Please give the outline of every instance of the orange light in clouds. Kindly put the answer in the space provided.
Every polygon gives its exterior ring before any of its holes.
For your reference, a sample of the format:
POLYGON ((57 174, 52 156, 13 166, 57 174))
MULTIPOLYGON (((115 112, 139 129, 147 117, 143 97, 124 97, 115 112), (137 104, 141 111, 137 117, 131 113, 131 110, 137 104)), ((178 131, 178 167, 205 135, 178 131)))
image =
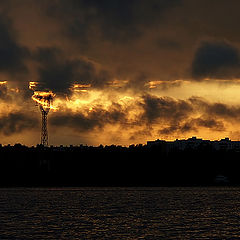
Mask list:
POLYGON ((35 91, 33 97, 32 95, 32 99, 40 105, 45 109, 57 110, 58 108, 52 105, 52 101, 55 96, 56 96, 53 92, 49 91, 50 92, 35 91))
POLYGON ((29 81, 29 89, 34 90, 35 90, 36 86, 37 88, 38 82, 31 81, 30 83, 29 81))
POLYGON ((74 92, 86 93, 88 92, 88 88, 91 88, 91 84, 73 84, 73 85, 70 89, 74 92))
POLYGON ((116 88, 120 88, 125 86, 129 81, 127 80, 122 80, 114 79, 113 81, 109 81, 108 84, 110 86, 116 88))
POLYGON ((20 91, 18 88, 10 88, 10 91, 17 93, 21 92, 20 91))
POLYGON ((174 85, 178 84, 185 83, 185 84, 191 82, 187 80, 183 80, 179 79, 177 80, 166 81, 160 80, 155 80, 147 82, 145 85, 146 86, 150 89, 152 89, 157 88, 157 87, 165 84, 174 85))
POLYGON ((2 85, 7 84, 7 81, 0 81, 0 85, 2 85))
POLYGON ((91 86, 91 84, 74 84, 73 87, 74 89, 79 88, 90 88, 91 86))

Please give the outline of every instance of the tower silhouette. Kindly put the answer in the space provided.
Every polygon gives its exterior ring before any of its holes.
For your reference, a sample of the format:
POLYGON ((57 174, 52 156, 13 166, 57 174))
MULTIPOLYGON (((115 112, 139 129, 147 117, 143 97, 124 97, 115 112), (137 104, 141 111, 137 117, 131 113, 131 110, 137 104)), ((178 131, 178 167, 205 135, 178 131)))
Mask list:
POLYGON ((47 92, 35 91, 33 96, 32 97, 32 98, 38 105, 41 112, 42 118, 41 138, 41 145, 46 146, 48 146, 48 136, 47 119, 50 109, 53 109, 52 103, 55 96, 55 94, 54 94, 50 91, 47 92))
POLYGON ((44 108, 41 104, 40 106, 40 110, 42 114, 42 122, 41 137, 41 145, 46 146, 48 146, 48 136, 47 121, 47 117, 49 112, 49 108, 44 109, 44 108))

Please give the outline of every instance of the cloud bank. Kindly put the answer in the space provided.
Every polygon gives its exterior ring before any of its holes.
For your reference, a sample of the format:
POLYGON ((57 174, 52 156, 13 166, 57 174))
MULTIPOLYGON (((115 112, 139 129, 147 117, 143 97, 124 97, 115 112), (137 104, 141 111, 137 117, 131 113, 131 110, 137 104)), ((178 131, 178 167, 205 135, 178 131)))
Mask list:
POLYGON ((8 83, 0 85, 1 124, 0 133, 10 136, 18 132, 33 131, 40 123, 32 124, 31 115, 37 116, 37 108, 33 111, 34 104, 31 100, 32 91, 27 88, 28 81, 38 81, 40 90, 50 90, 57 94, 56 102, 61 103, 58 111, 50 114, 50 126, 58 133, 63 126, 84 135, 105 130, 110 136, 112 132, 122 135, 130 141, 138 136, 144 139, 157 136, 171 137, 210 131, 216 136, 233 131, 239 121, 239 105, 230 105, 226 98, 220 101, 207 99, 207 89, 203 91, 203 95, 183 98, 181 94, 184 90, 183 81, 193 84, 199 84, 204 81, 213 82, 217 79, 230 84, 237 84, 240 76, 240 58, 239 54, 240 44, 239 26, 240 16, 238 12, 240 5, 239 1, 231 0, 227 2, 222 0, 198 0, 194 1, 184 0, 131 0, 88 0, 59 0, 34 2, 30 0, 16 1, 10 0, 0 2, 0 81, 8 83), (170 89, 175 89, 175 97, 168 95, 170 89), (88 99, 95 94, 94 102, 88 99), (18 112, 24 103, 24 111, 18 112), (130 97, 128 101, 118 99, 130 97), (74 89, 74 84, 79 87, 74 89))

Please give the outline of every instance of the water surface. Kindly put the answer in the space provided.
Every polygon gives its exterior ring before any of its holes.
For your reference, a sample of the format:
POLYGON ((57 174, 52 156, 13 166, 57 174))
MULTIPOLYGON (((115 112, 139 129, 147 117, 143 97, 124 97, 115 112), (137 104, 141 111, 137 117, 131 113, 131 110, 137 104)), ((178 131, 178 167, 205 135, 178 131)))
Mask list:
POLYGON ((11 239, 21 240, 32 239, 125 239, 165 239, 240 239, 240 188, 99 188, 95 189, 91 188, 81 188, 67 189, 0 189, 0 240, 11 239))

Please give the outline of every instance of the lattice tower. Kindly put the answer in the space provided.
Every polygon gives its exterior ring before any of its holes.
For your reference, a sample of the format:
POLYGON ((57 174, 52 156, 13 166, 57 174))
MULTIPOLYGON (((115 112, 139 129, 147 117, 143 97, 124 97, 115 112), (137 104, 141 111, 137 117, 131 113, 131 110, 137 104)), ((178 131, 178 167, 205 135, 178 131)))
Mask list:
POLYGON ((47 121, 47 117, 49 112, 49 108, 45 108, 40 105, 40 109, 42 114, 42 122, 41 137, 41 145, 46 146, 48 146, 48 136, 47 121))

